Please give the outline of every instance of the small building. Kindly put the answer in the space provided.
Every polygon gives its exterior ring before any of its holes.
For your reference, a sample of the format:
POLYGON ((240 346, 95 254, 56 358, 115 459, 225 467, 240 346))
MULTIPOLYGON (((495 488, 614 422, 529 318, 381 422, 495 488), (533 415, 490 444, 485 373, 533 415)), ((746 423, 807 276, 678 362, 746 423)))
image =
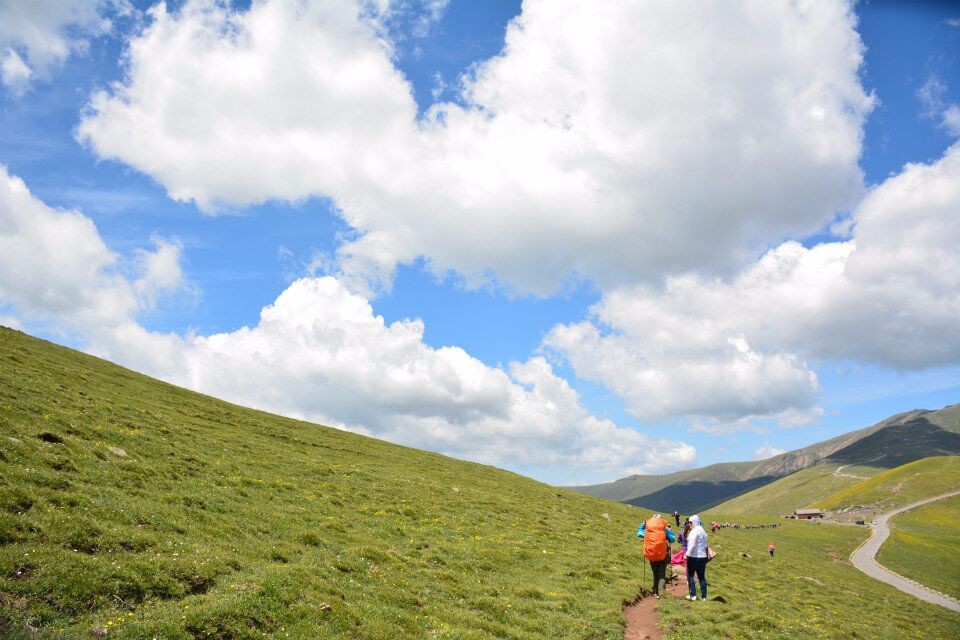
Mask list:
POLYGON ((795 518, 798 519, 810 520, 815 519, 822 519, 824 516, 822 511, 818 509, 796 509, 794 513, 795 518))

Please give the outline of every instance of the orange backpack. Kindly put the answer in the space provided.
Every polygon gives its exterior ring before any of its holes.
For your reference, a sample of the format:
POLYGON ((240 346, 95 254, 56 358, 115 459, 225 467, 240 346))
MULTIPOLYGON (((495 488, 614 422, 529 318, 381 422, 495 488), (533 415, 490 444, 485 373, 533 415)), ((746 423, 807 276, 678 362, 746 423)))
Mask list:
POLYGON ((648 559, 654 561, 659 561, 664 559, 667 553, 666 522, 663 518, 652 518, 646 522, 644 537, 644 556, 648 559))

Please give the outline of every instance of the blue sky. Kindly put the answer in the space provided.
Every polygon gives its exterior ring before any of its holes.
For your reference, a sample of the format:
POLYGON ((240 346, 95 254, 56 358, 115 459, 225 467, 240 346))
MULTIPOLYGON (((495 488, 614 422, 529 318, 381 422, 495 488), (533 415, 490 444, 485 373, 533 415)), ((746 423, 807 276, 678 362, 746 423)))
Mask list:
POLYGON ((89 1, 52 9, 0 2, 4 86, 0 90, 0 163, 6 167, 0 234, 12 249, 0 261, 0 318, 4 323, 226 399, 508 468, 554 483, 607 481, 633 472, 662 472, 797 448, 917 407, 935 408, 960 401, 960 287, 950 272, 957 260, 956 143, 960 130, 960 14, 947 3, 823 3, 801 16, 788 6, 763 13, 637 5, 620 17, 555 3, 413 1, 375 4, 331 3, 172 3, 160 14, 150 4, 89 1))

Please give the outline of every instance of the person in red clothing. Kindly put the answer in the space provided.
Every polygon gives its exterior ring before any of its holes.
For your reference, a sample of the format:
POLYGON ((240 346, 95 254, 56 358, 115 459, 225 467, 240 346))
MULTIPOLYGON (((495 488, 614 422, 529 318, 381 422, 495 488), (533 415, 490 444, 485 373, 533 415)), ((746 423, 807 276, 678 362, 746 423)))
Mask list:
POLYGON ((768 550, 771 557, 773 558, 776 547, 771 541, 768 546, 768 550))
POLYGON ((653 575, 653 592, 656 598, 659 599, 661 590, 665 588, 666 574, 666 569, 669 562, 669 544, 677 541, 674 533, 668 528, 667 523, 658 513, 642 523, 637 532, 637 536, 644 540, 644 556, 649 560, 653 575))

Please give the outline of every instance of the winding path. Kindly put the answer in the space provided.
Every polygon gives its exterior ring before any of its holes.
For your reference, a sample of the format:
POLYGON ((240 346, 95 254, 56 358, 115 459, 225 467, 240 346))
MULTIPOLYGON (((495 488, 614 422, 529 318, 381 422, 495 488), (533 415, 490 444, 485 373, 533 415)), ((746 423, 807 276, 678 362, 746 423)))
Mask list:
POLYGON ((890 518, 928 503, 954 496, 960 495, 959 489, 907 505, 878 517, 871 526, 871 537, 850 556, 854 566, 869 576, 889 584, 904 592, 929 602, 960 612, 960 602, 950 597, 923 586, 892 571, 877 563, 875 557, 890 534, 887 523, 890 518))

